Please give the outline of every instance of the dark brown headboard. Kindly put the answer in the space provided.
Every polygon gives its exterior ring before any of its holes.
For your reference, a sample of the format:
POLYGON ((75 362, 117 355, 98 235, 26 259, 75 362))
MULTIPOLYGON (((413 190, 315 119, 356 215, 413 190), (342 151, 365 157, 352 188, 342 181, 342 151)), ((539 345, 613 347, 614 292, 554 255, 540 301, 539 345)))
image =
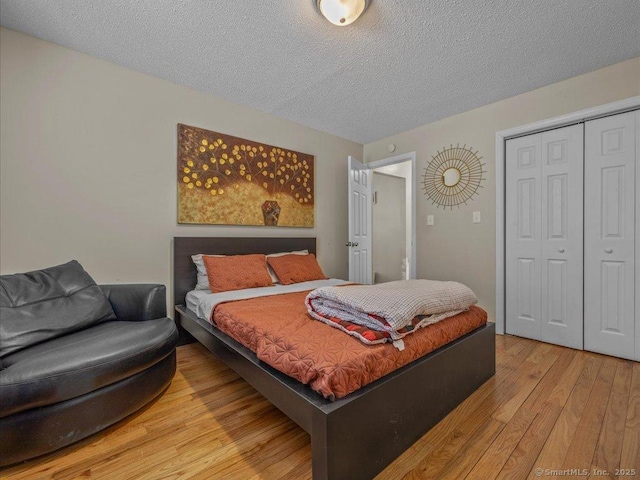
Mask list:
POLYGON ((194 289, 196 282, 196 268, 190 256, 198 253, 229 255, 262 253, 266 254, 307 249, 311 253, 316 253, 316 239, 312 237, 284 238, 275 237, 174 237, 173 241, 174 263, 174 305, 184 304, 186 293, 194 289))

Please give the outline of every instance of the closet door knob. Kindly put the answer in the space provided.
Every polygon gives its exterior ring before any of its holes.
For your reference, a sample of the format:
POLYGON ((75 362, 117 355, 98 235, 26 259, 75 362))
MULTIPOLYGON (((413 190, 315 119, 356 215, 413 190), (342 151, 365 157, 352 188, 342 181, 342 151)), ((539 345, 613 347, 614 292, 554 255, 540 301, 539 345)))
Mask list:
POLYGON ((613 249, 611 248, 606 248, 605 251, 608 255, 609 254, 613 253, 613 249))
POLYGON ((563 253, 565 252, 565 249, 563 248, 558 248, 558 252, 563 253))

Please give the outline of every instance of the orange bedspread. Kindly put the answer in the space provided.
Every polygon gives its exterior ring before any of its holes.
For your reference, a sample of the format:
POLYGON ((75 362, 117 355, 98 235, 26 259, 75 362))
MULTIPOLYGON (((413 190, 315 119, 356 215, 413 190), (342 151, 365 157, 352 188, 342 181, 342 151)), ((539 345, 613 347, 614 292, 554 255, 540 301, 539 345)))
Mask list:
POLYGON ((421 329, 403 339, 406 347, 401 352, 391 344, 367 345, 339 330, 308 317, 304 301, 308 292, 299 292, 217 304, 213 313, 213 321, 219 329, 256 353, 258 358, 280 371, 306 384, 328 399, 340 398, 485 324, 487 320, 487 314, 483 309, 473 306, 467 311, 421 329))

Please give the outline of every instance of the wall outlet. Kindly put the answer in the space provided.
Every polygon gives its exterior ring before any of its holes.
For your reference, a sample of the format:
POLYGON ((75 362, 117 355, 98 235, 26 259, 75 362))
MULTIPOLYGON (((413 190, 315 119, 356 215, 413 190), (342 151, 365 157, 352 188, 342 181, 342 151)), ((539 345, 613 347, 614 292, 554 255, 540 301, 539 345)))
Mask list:
POLYGON ((479 211, 474 211, 473 214, 473 223, 481 223, 481 212, 479 211))
POLYGON ((434 224, 434 215, 427 215, 427 225, 429 226, 433 226, 434 224))

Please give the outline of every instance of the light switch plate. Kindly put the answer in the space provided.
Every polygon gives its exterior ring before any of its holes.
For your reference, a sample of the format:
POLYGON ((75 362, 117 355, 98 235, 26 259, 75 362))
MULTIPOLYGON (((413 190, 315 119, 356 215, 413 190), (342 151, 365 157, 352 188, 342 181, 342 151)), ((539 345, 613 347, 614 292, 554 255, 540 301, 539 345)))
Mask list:
POLYGON ((434 224, 434 215, 427 215, 427 225, 429 226, 433 226, 434 224))
POLYGON ((479 211, 474 211, 473 214, 473 223, 481 223, 481 212, 479 211))

